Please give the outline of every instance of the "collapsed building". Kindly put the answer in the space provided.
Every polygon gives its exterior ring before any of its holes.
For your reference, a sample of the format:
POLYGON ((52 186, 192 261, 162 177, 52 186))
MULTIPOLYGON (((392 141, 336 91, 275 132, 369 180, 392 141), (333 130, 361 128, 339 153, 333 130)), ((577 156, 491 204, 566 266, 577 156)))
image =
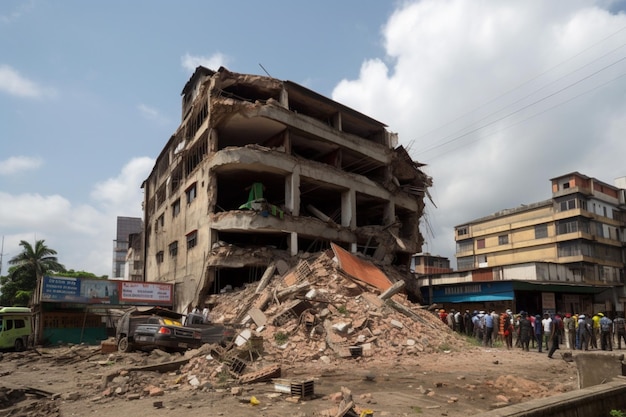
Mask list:
POLYGON ((419 227, 431 179, 397 142, 397 135, 388 131, 384 124, 295 83, 262 76, 233 73, 224 68, 215 71, 199 66, 182 90, 182 122, 159 155, 152 171, 144 183, 144 280, 173 283, 175 287, 175 308, 182 312, 203 304, 211 295, 261 280, 270 265, 277 266, 281 274, 296 265, 298 257, 304 254, 328 250, 333 243, 351 253, 366 256, 380 264, 408 272, 412 254, 420 252, 423 240, 419 227))

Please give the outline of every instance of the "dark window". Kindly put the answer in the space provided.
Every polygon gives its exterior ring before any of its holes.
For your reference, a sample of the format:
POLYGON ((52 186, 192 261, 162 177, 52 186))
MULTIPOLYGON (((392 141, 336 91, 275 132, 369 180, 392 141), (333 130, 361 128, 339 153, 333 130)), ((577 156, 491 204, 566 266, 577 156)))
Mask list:
POLYGON ((180 212, 180 199, 177 199, 172 205, 172 216, 173 218, 177 216, 180 212))
POLYGON ((193 231, 187 235, 187 248, 188 250, 191 249, 197 245, 197 231, 193 231))
POLYGON ((164 183, 158 188, 156 193, 157 201, 157 206, 159 206, 165 202, 166 196, 166 184, 164 183))
POLYGON ((25 322, 23 319, 16 319, 15 322, 15 328, 17 329, 24 328, 26 327, 25 322))
POLYGON ((187 204, 190 204, 195 200, 196 196, 196 183, 193 184, 193 185, 186 190, 187 204))
POLYGON ((509 243, 509 236, 507 235, 500 235, 502 236, 498 236, 498 241, 499 245, 504 245, 509 243))
POLYGON ((593 222, 592 225, 592 234, 595 234, 596 237, 601 237, 601 238, 605 237, 604 235, 604 231, 603 224, 598 222, 593 222), (594 230, 595 228, 595 232, 594 230))
POLYGON ((548 237, 547 224, 541 224, 535 226, 535 239, 539 239, 548 237))
POLYGON ((7 320, 6 321, 6 330, 10 330, 13 329, 13 320, 9 320, 11 319, 7 320))
POLYGON ((471 257, 462 257, 457 259, 457 268, 460 270, 472 269, 474 266, 474 258, 470 256, 471 257))
POLYGON ((579 223, 575 220, 565 220, 559 222, 557 228, 557 232, 559 235, 577 232, 579 231, 579 223))
POLYGON ((462 227, 458 229, 457 230, 457 234, 458 236, 467 235, 468 233, 468 228, 466 227, 462 227))
POLYGON ((571 210, 576 208, 576 199, 569 199, 571 200, 561 201, 560 204, 560 211, 564 211, 571 210))
POLYGON ((473 241, 470 239, 465 239, 467 240, 459 241, 457 243, 457 252, 461 252, 474 250, 473 249, 473 241))
POLYGON ((156 255, 156 259, 157 263, 162 263, 164 259, 164 252, 162 251, 158 251, 156 255))
POLYGON ((169 249, 170 256, 175 257, 177 256, 178 250, 178 243, 179 242, 175 241, 171 243, 170 242, 169 249))

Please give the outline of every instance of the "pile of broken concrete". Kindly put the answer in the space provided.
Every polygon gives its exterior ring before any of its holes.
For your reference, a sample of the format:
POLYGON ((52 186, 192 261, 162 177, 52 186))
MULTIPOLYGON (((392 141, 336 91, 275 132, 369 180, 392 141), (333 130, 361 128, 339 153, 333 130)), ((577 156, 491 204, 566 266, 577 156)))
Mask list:
POLYGON ((295 267, 280 274, 272 264, 259 282, 213 297, 211 314, 214 321, 238 324, 238 334, 231 346, 212 348, 208 355, 200 355, 192 359, 187 367, 193 369, 195 374, 212 375, 212 380, 223 371, 214 369, 216 363, 229 365, 242 382, 257 382, 280 374, 280 367, 297 363, 322 361, 326 364, 347 360, 371 361, 381 357, 396 357, 434 352, 461 346, 461 341, 432 313, 418 304, 412 303, 402 291, 406 281, 392 279, 380 269, 366 261, 335 247, 331 250, 300 260, 295 267))

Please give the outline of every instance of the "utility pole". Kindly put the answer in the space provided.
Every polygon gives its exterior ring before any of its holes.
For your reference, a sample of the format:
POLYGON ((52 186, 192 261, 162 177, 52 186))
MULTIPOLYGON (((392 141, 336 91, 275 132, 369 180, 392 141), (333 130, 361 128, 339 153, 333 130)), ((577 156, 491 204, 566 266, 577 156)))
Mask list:
POLYGON ((3 258, 3 252, 4 240, 4 236, 2 236, 2 243, 0 249, 0 276, 2 276, 2 268, 3 262, 2 264, 3 258))

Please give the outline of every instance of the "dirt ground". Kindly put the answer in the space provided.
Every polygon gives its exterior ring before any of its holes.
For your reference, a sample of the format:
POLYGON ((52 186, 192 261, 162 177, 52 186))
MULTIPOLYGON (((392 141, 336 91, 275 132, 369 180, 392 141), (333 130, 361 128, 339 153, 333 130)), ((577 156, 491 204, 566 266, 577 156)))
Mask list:
MULTIPOLYGON (((516 349, 476 347, 459 336, 459 341, 451 350, 386 357, 366 356, 343 359, 324 358, 303 363, 291 363, 285 359, 280 365, 282 384, 300 391, 300 396, 278 392, 280 384, 272 381, 243 384, 208 357, 207 349, 187 352, 186 357, 162 352, 102 353, 99 346, 67 346, 24 352, 4 352, 0 359, 0 416, 59 416, 63 417, 97 415, 101 417, 138 416, 257 416, 290 417, 337 416, 349 400, 348 390, 355 404, 345 416, 363 415, 384 416, 459 416, 478 415, 489 409, 578 389, 576 365, 561 358, 559 352, 550 360, 545 353, 527 352, 516 349), (160 365, 180 359, 189 360, 187 364, 165 372, 146 370, 145 365, 160 365), (213 377, 202 374, 211 372, 213 377)), ((265 364, 261 362, 253 364, 261 369, 265 364)))

